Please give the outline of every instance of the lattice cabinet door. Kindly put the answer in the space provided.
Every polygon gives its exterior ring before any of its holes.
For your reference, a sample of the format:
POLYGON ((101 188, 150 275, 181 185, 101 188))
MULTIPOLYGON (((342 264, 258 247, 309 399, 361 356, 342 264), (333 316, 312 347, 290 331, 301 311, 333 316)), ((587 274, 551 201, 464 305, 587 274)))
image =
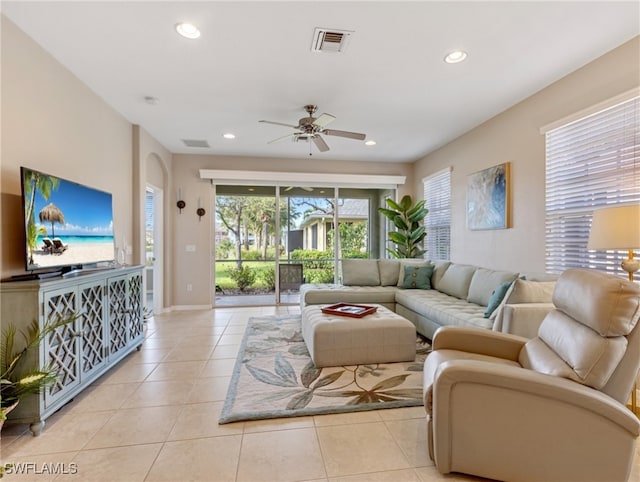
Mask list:
POLYGON ((142 292, 143 288, 142 281, 142 275, 138 273, 130 274, 128 285, 129 307, 130 318, 129 319, 129 339, 132 341, 142 336, 143 334, 144 325, 142 305, 142 292))
MULTIPOLYGON (((80 367, 81 361, 79 331, 79 322, 77 318, 73 323, 66 324, 49 335, 44 341, 44 348, 43 360, 44 364, 54 366, 58 371, 58 377, 56 381, 44 394, 44 403, 46 408, 64 396, 80 384, 80 367)), ((49 322, 60 317, 68 317, 77 313, 78 305, 77 290, 73 287, 43 292, 44 310, 44 321, 49 322)))
POLYGON ((80 285, 78 291, 80 299, 80 317, 79 321, 82 333, 81 344, 82 359, 81 364, 81 371, 83 379, 98 371, 107 363, 108 347, 105 322, 106 318, 106 285, 104 279, 94 282, 80 285))
POLYGON ((112 356, 127 348, 128 342, 128 320, 129 316, 128 309, 128 276, 108 278, 108 316, 109 338, 109 355, 112 356))

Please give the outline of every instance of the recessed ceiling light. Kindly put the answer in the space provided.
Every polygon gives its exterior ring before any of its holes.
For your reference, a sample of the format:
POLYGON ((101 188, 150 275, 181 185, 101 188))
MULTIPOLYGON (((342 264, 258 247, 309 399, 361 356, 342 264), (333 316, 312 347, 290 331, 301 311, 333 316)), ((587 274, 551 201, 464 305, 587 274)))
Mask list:
POLYGON ((248 188, 249 193, 250 192, 254 192, 255 190, 255 188, 248 188))
POLYGON ((182 36, 189 39, 195 39, 199 38, 201 34, 199 30, 195 25, 188 23, 178 23, 175 27, 177 32, 182 36))
POLYGON ((446 55, 444 59, 445 62, 448 63, 452 64, 461 62, 465 60, 467 56, 467 53, 461 50, 455 50, 446 55))
POLYGON ((226 133, 222 136, 226 139, 235 139, 236 136, 232 133, 226 133))
POLYGON ((151 96, 145 96, 144 99, 147 104, 152 105, 158 105, 159 103, 159 99, 155 97, 151 96))
POLYGON ((365 142, 365 145, 370 146, 376 145, 376 141, 372 140, 369 140, 365 142))

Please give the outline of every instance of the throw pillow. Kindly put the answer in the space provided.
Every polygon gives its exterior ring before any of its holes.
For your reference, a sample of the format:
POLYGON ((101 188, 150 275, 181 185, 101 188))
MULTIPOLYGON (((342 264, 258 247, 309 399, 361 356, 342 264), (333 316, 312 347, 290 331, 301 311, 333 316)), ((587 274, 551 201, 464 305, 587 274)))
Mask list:
POLYGON ((431 265, 431 261, 418 258, 404 258, 399 260, 400 262, 399 274, 397 284, 398 287, 402 287, 404 282, 405 271, 404 270, 406 266, 411 266, 416 267, 427 266, 431 265))
POLYGON ((493 312, 497 309, 500 304, 505 296, 507 292, 515 280, 511 280, 506 282, 502 283, 496 287, 492 294, 490 298, 486 309, 484 313, 484 317, 489 318, 493 312))
POLYGON ((434 265, 429 265, 427 266, 404 266, 404 278, 402 288, 409 289, 431 289, 431 276, 434 270, 434 265))

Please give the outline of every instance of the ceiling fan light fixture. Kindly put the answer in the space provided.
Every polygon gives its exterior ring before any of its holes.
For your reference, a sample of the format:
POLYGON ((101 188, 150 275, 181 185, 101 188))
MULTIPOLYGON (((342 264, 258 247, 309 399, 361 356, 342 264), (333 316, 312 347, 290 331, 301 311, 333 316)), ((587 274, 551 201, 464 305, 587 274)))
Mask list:
POLYGON ((458 63, 463 61, 467 58, 467 54, 465 51, 459 50, 454 50, 449 53, 444 57, 444 61, 447 63, 452 64, 458 63))
POLYGON ((376 141, 372 140, 369 140, 365 142, 365 145, 369 146, 373 146, 376 145, 376 141))
POLYGON ((189 39, 196 39, 200 37, 201 33, 199 29, 194 25, 190 23, 179 23, 175 25, 176 32, 182 36, 189 39))
POLYGON ((317 105, 309 104, 303 107, 309 116, 300 119, 296 125, 266 120, 261 120, 258 122, 294 128, 294 132, 272 140, 267 143, 270 144, 283 139, 290 139, 294 142, 305 141, 309 144, 310 156, 312 143, 321 152, 327 152, 329 147, 321 135, 342 137, 356 140, 365 141, 366 134, 341 130, 327 129, 326 126, 335 120, 335 116, 325 113, 322 114, 317 117, 313 115, 317 109, 317 105))

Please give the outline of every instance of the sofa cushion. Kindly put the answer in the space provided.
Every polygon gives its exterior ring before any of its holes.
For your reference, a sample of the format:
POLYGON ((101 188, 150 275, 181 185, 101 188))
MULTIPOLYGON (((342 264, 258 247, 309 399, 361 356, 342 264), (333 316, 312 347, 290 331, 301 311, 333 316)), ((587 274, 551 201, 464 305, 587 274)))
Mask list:
MULTIPOLYGON (((498 271, 482 268, 477 268, 473 274, 466 300, 481 305, 488 306, 490 298, 497 287, 503 283, 512 281, 516 279, 518 273, 503 271, 498 271)), ((507 292, 505 288, 503 295, 507 292)))
POLYGON ((557 282, 553 281, 544 282, 536 281, 530 281, 517 278, 505 296, 504 302, 509 304, 528 303, 548 303, 552 302, 553 291, 557 282))
POLYGON ((378 259, 378 265, 380 281, 380 286, 396 286, 398 282, 400 267, 400 261, 396 259, 378 259))
POLYGON ((439 288, 439 283, 447 269, 451 265, 451 261, 434 261, 433 263, 435 267, 434 272, 431 278, 431 282, 432 288, 438 290, 439 288))
POLYGON ((373 259, 344 259, 342 262, 342 276, 343 284, 347 286, 375 286, 380 285, 380 280, 377 260, 373 259))
POLYGON ((490 315, 490 319, 498 320, 497 327, 502 325, 501 314, 506 304, 537 303, 551 303, 556 281, 531 281, 519 278, 513 282, 499 305, 490 315))
POLYGON ((399 275, 397 286, 402 287, 404 280, 404 266, 416 266, 418 267, 423 266, 427 266, 431 264, 430 261, 419 258, 414 259, 399 259, 400 264, 399 275))
POLYGON ((414 266, 406 265, 404 268, 404 281, 401 287, 407 289, 431 289, 431 276, 434 270, 434 265, 420 266, 414 266))
POLYGON ((395 306, 395 293, 400 290, 394 286, 346 286, 331 284, 304 284, 300 290, 300 302, 302 307, 311 304, 333 304, 342 302, 347 303, 374 303, 386 305, 395 306))
POLYGON ((452 263, 447 269, 438 284, 438 290, 444 293, 461 299, 466 300, 473 275, 477 268, 475 266, 452 263))
POLYGON ((441 326, 449 325, 458 326, 469 326, 487 329, 491 329, 493 322, 483 317, 485 307, 467 302, 466 300, 457 298, 432 289, 433 290, 398 290, 396 293, 396 303, 424 317, 441 326))

